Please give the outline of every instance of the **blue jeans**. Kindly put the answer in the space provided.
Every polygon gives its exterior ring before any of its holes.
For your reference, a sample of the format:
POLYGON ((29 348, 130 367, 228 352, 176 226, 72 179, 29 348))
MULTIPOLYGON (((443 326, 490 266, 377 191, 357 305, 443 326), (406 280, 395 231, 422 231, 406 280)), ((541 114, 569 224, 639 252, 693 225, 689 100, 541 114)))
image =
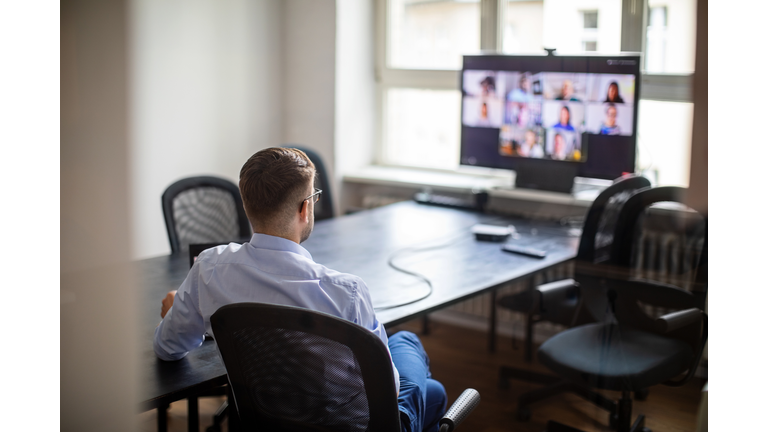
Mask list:
POLYGON ((388 339, 388 344, 392 357, 393 362, 400 375, 400 390, 398 398, 398 403, 401 416, 402 432, 438 431, 438 422, 446 411, 447 401, 446 391, 440 382, 432 379, 429 367, 429 359, 418 337, 410 332, 402 331, 395 334, 388 339))

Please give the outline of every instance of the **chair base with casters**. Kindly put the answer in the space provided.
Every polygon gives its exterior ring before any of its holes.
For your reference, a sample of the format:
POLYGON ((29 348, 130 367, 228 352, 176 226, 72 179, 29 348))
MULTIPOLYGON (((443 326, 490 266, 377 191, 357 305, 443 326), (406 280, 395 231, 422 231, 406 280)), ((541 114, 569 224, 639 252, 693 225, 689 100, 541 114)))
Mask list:
MULTIPOLYGON (((545 432, 584 432, 583 430, 571 427, 555 421, 550 420, 547 424, 545 432)), ((651 430, 645 427, 645 415, 640 414, 630 428, 625 430, 628 432, 651 432, 651 430)), ((631 397, 628 400, 629 407, 628 409, 631 414, 631 397)), ((625 399, 623 395, 621 401, 625 399)), ((610 426, 615 429, 614 425, 610 426)), ((619 431, 623 431, 622 429, 618 429, 619 431)), ((622 423, 617 420, 620 424, 622 423)))
POLYGON ((562 379, 555 376, 512 368, 501 368, 499 379, 499 388, 505 389, 509 388, 509 380, 513 379, 526 381, 544 385, 544 387, 524 393, 518 399, 518 405, 516 414, 518 421, 528 421, 531 417, 530 405, 555 395, 567 392, 573 393, 609 412, 609 420, 612 425, 615 421, 618 404, 599 393, 562 379))
MULTIPOLYGON (((632 424, 631 419, 632 403, 631 392, 627 391, 623 391, 622 396, 618 403, 613 402, 617 408, 616 413, 611 415, 610 427, 618 432, 652 432, 649 428, 645 427, 645 414, 639 414, 632 424)), ((585 432, 579 429, 568 426, 555 421, 550 420, 547 424, 545 432, 585 432)))
MULTIPOLYGON (((619 421, 619 409, 620 403, 612 400, 599 393, 588 388, 552 375, 535 372, 517 368, 502 366, 499 372, 498 388, 503 389, 510 389, 510 379, 535 383, 543 385, 544 387, 527 392, 518 397, 518 404, 516 412, 516 416, 519 421, 525 422, 531 419, 531 404, 541 401, 562 393, 572 393, 592 403, 608 412, 608 419, 610 427, 615 429, 619 421)), ((634 392, 634 400, 645 401, 649 394, 648 388, 634 392)), ((630 401, 630 412, 631 410, 631 398, 630 401)))
MULTIPOLYGON (((213 418, 213 424, 206 428, 206 432, 221 432, 222 428, 223 421, 229 416, 229 401, 224 401, 220 407, 215 411, 213 418)), ((227 387, 223 387, 224 393, 228 395, 227 387)))
MULTIPOLYGON (((199 422, 198 399, 201 397, 212 397, 229 395, 228 386, 223 386, 206 392, 201 393, 197 396, 187 398, 188 409, 187 414, 188 430, 199 430, 199 422)), ((213 419, 213 424, 206 428, 206 432, 221 432, 223 422, 229 414, 228 401, 225 401, 217 410, 214 414, 213 419)), ((167 410, 171 407, 168 405, 157 408, 157 432, 167 432, 168 428, 167 417, 167 410)))

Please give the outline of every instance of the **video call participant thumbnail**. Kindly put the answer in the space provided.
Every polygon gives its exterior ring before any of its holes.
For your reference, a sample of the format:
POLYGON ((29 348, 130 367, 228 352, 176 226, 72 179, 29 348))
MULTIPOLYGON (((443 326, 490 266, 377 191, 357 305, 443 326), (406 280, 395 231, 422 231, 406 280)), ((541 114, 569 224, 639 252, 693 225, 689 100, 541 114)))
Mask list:
POLYGON ((623 99, 619 93, 619 87, 618 82, 612 81, 609 85, 607 92, 606 98, 604 102, 609 103, 624 103, 623 99))
POLYGON ((544 158, 544 151, 541 142, 541 135, 532 129, 514 129, 508 125, 504 125, 501 131, 499 153, 505 156, 511 156, 531 158, 544 158))
POLYGON ((556 100, 573 101, 580 101, 580 99, 575 96, 574 85, 572 81, 568 79, 563 81, 560 93, 556 98, 556 100))
POLYGON ((519 86, 510 92, 507 97, 508 100, 514 102, 529 102, 533 100, 533 95, 530 80, 527 73, 521 73, 519 80, 519 86))
POLYGON ((581 147, 581 134, 562 130, 551 129, 547 131, 547 141, 546 156, 548 159, 565 161, 584 161, 584 155, 581 147))
POLYGON ((601 125, 600 132, 601 135, 620 135, 621 131, 620 127, 617 122, 617 118, 618 114, 617 108, 613 103, 609 103, 606 108, 606 115, 601 125))
POLYGON ((624 136, 630 136, 634 133, 632 128, 634 109, 632 105, 626 104, 600 103, 592 103, 587 106, 585 118, 585 128, 586 132, 591 134, 615 136, 619 135, 624 136))
POLYGON ((533 130, 529 129, 525 131, 524 140, 520 145, 518 151, 518 155, 522 157, 537 158, 544 158, 544 152, 540 142, 537 134, 533 130))
POLYGON ((558 122, 553 125, 552 128, 555 129, 569 131, 575 131, 575 128, 571 124, 571 111, 567 106, 563 105, 560 110, 558 122))

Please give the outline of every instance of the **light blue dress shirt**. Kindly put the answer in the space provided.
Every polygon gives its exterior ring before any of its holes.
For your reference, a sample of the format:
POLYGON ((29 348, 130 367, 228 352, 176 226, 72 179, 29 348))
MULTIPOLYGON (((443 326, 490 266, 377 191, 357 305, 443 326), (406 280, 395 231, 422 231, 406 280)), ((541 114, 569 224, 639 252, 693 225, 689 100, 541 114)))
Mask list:
MULTIPOLYGON (((205 251, 200 254, 177 293, 173 305, 154 332, 154 351, 161 360, 177 360, 183 358, 192 349, 202 345, 205 333, 212 334, 210 318, 220 307, 233 303, 254 302, 295 306, 327 313, 350 321, 369 329, 387 345, 388 339, 384 328, 375 315, 368 288, 360 277, 331 270, 314 262, 309 252, 301 246, 290 240, 263 234, 253 234, 250 243, 222 245, 205 251)), ((399 393, 399 374, 393 363, 396 387, 399 393)))

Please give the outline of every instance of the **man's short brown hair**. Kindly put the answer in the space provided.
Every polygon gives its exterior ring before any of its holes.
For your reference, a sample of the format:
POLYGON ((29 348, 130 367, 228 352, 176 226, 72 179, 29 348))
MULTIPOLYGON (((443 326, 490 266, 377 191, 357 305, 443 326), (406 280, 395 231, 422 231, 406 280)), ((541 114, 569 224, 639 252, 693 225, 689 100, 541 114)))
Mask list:
POLYGON ((261 150, 251 156, 241 169, 239 186, 245 210, 252 223, 256 222, 268 224, 287 221, 293 214, 299 210, 302 199, 306 198, 307 187, 313 179, 315 174, 315 166, 305 153, 297 149, 273 147, 261 150))

